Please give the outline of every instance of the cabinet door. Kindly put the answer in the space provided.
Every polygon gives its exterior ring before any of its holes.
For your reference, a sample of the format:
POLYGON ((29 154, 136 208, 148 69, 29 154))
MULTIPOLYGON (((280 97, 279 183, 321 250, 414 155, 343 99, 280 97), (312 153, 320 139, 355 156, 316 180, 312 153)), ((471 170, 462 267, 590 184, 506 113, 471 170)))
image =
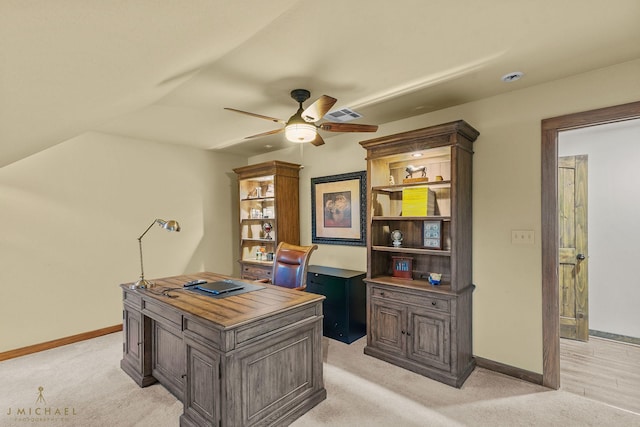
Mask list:
POLYGON ((130 375, 141 387, 145 387, 156 382, 156 379, 152 376, 151 361, 151 319, 145 316, 139 311, 125 304, 123 312, 123 358, 121 364, 122 369, 130 375))
POLYGON ((151 319, 140 312, 137 308, 124 303, 123 316, 123 357, 120 364, 122 369, 141 387, 145 387, 156 382, 156 379, 152 376, 151 357, 151 343, 152 339, 151 332, 151 319))
POLYGON ((172 327, 153 321, 153 376, 157 379, 172 393, 180 400, 183 401, 184 387, 184 376, 186 373, 186 363, 185 346, 183 342, 181 331, 172 327))
POLYGON ((408 312, 407 347, 407 356, 411 359, 439 369, 449 371, 451 370, 450 357, 450 350, 451 346, 450 337, 450 318, 451 317, 419 308, 409 307, 408 312))
POLYGON ((188 418, 191 424, 204 427, 218 427, 220 420, 220 408, 221 404, 220 395, 220 354, 186 339, 187 367, 187 381, 185 389, 184 410, 184 417, 188 418))
POLYGON ((406 332, 406 318, 407 308, 402 305, 388 302, 382 299, 371 298, 371 345, 385 351, 404 354, 405 345, 404 336, 406 332))
POLYGON ((142 321, 143 317, 140 312, 131 310, 125 306, 123 314, 124 322, 123 330, 124 328, 124 340, 123 359, 136 368, 136 371, 142 373, 142 321))

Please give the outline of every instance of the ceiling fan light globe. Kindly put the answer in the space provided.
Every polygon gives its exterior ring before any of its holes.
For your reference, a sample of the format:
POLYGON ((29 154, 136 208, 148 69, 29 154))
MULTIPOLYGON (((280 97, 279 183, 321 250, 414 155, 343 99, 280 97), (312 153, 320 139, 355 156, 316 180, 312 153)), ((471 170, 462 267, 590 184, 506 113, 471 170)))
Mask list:
POLYGON ((286 126, 285 131, 285 135, 287 139, 292 142, 299 143, 304 143, 313 141, 316 137, 317 131, 316 126, 312 124, 302 123, 294 123, 286 126))

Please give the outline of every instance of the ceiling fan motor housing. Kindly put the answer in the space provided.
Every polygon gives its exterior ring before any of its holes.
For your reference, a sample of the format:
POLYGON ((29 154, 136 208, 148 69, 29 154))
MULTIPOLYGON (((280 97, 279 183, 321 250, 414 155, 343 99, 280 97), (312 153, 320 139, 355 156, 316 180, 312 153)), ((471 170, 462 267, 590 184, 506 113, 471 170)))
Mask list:
POLYGON ((295 89, 290 92, 291 97, 295 100, 300 104, 301 104, 305 101, 310 98, 310 91, 309 91, 305 89, 295 89))

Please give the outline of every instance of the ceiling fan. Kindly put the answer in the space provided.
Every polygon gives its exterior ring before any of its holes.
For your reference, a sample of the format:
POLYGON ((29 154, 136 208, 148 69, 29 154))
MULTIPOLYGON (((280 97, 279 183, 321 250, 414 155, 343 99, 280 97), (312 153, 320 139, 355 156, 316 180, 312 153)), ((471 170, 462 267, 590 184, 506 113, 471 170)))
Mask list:
POLYGON ((305 89, 296 89, 291 91, 291 97, 299 103, 299 110, 286 121, 284 120, 231 108, 225 107, 228 110, 279 123, 285 126, 282 128, 246 137, 245 139, 260 137, 284 132, 287 139, 292 142, 302 143, 309 142, 316 146, 324 145, 324 141, 317 130, 322 130, 332 132, 374 132, 378 129, 377 125, 326 122, 319 124, 314 124, 326 114, 337 101, 337 99, 326 95, 323 95, 308 107, 305 110, 302 105, 310 96, 310 92, 305 89))

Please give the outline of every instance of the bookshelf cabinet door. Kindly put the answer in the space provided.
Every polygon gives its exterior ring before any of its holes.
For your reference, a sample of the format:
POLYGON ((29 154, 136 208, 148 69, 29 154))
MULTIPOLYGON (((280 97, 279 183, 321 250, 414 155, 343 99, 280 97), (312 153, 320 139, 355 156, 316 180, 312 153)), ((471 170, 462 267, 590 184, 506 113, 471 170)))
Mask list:
POLYGON ((405 351, 406 315, 407 311, 405 306, 379 299, 372 299, 370 304, 371 316, 371 345, 385 351, 399 354, 404 356, 405 351))
POLYGON ((450 356, 450 340, 451 336, 450 329, 450 317, 424 309, 416 309, 410 308, 408 312, 408 344, 407 352, 410 359, 447 371, 451 371, 450 356))

